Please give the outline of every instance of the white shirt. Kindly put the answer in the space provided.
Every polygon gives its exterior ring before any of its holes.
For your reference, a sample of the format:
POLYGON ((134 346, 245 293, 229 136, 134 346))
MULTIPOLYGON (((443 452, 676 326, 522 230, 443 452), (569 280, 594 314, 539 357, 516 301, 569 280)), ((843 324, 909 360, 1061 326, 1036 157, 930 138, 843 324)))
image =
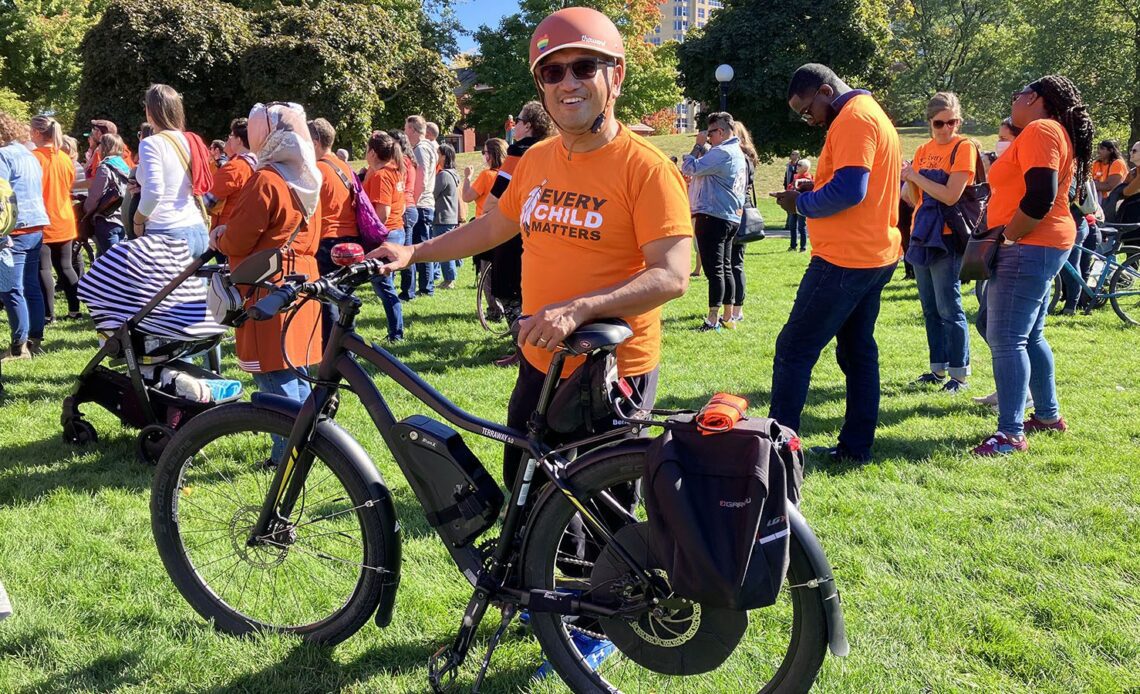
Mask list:
POLYGON ((418 178, 416 182, 417 199, 416 204, 418 208, 434 209, 434 188, 436 173, 436 166, 439 157, 436 145, 425 138, 413 147, 412 155, 417 165, 417 172, 418 178))
MULTIPOLYGON (((191 176, 171 141, 162 135, 156 134, 143 139, 139 145, 139 159, 136 176, 141 189, 138 211, 149 218, 146 225, 150 230, 165 230, 204 224, 202 215, 193 197, 191 176)), ((177 140, 188 160, 190 149, 185 135, 179 131, 164 131, 177 140)))

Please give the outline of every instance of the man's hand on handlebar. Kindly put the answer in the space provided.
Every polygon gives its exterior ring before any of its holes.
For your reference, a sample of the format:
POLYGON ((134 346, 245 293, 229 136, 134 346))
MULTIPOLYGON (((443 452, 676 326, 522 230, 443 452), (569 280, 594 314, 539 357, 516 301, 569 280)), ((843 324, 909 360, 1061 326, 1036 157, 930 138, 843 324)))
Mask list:
POLYGON ((383 275, 388 275, 398 270, 408 267, 412 262, 414 247, 394 244, 386 241, 380 246, 367 254, 365 259, 379 259, 385 261, 380 271, 383 275))
POLYGON ((531 316, 519 318, 518 342, 520 346, 528 344, 553 352, 559 349, 564 339, 585 322, 588 318, 579 301, 571 301, 548 305, 531 316))

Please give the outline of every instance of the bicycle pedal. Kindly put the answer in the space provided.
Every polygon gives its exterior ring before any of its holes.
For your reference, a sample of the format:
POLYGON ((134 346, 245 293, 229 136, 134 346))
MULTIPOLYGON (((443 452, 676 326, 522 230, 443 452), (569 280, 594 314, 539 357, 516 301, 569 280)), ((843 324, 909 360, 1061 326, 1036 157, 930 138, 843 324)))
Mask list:
POLYGON ((428 668, 428 680, 433 692, 440 694, 453 690, 458 674, 458 663, 450 646, 443 646, 429 659, 428 668))

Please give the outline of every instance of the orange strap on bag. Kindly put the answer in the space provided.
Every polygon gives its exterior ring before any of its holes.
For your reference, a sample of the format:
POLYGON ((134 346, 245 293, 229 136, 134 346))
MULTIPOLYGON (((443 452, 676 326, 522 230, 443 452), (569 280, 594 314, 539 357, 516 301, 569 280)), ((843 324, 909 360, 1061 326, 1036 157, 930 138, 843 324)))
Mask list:
POLYGON ((748 405, 747 400, 742 397, 726 393, 716 393, 699 412, 695 419, 698 428, 703 435, 721 433, 731 430, 737 422, 744 418, 748 405))

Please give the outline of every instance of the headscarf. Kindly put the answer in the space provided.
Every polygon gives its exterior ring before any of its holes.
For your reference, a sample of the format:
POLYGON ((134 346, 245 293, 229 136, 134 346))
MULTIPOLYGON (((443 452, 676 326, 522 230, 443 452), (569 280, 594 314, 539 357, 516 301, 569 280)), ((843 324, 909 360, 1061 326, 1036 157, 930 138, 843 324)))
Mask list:
POLYGON ((294 103, 272 102, 267 105, 259 103, 254 106, 248 117, 248 136, 252 151, 257 152, 257 170, 271 167, 281 175, 302 204, 305 218, 310 218, 315 212, 319 199, 322 175, 317 167, 314 147, 309 133, 304 108, 294 103))

